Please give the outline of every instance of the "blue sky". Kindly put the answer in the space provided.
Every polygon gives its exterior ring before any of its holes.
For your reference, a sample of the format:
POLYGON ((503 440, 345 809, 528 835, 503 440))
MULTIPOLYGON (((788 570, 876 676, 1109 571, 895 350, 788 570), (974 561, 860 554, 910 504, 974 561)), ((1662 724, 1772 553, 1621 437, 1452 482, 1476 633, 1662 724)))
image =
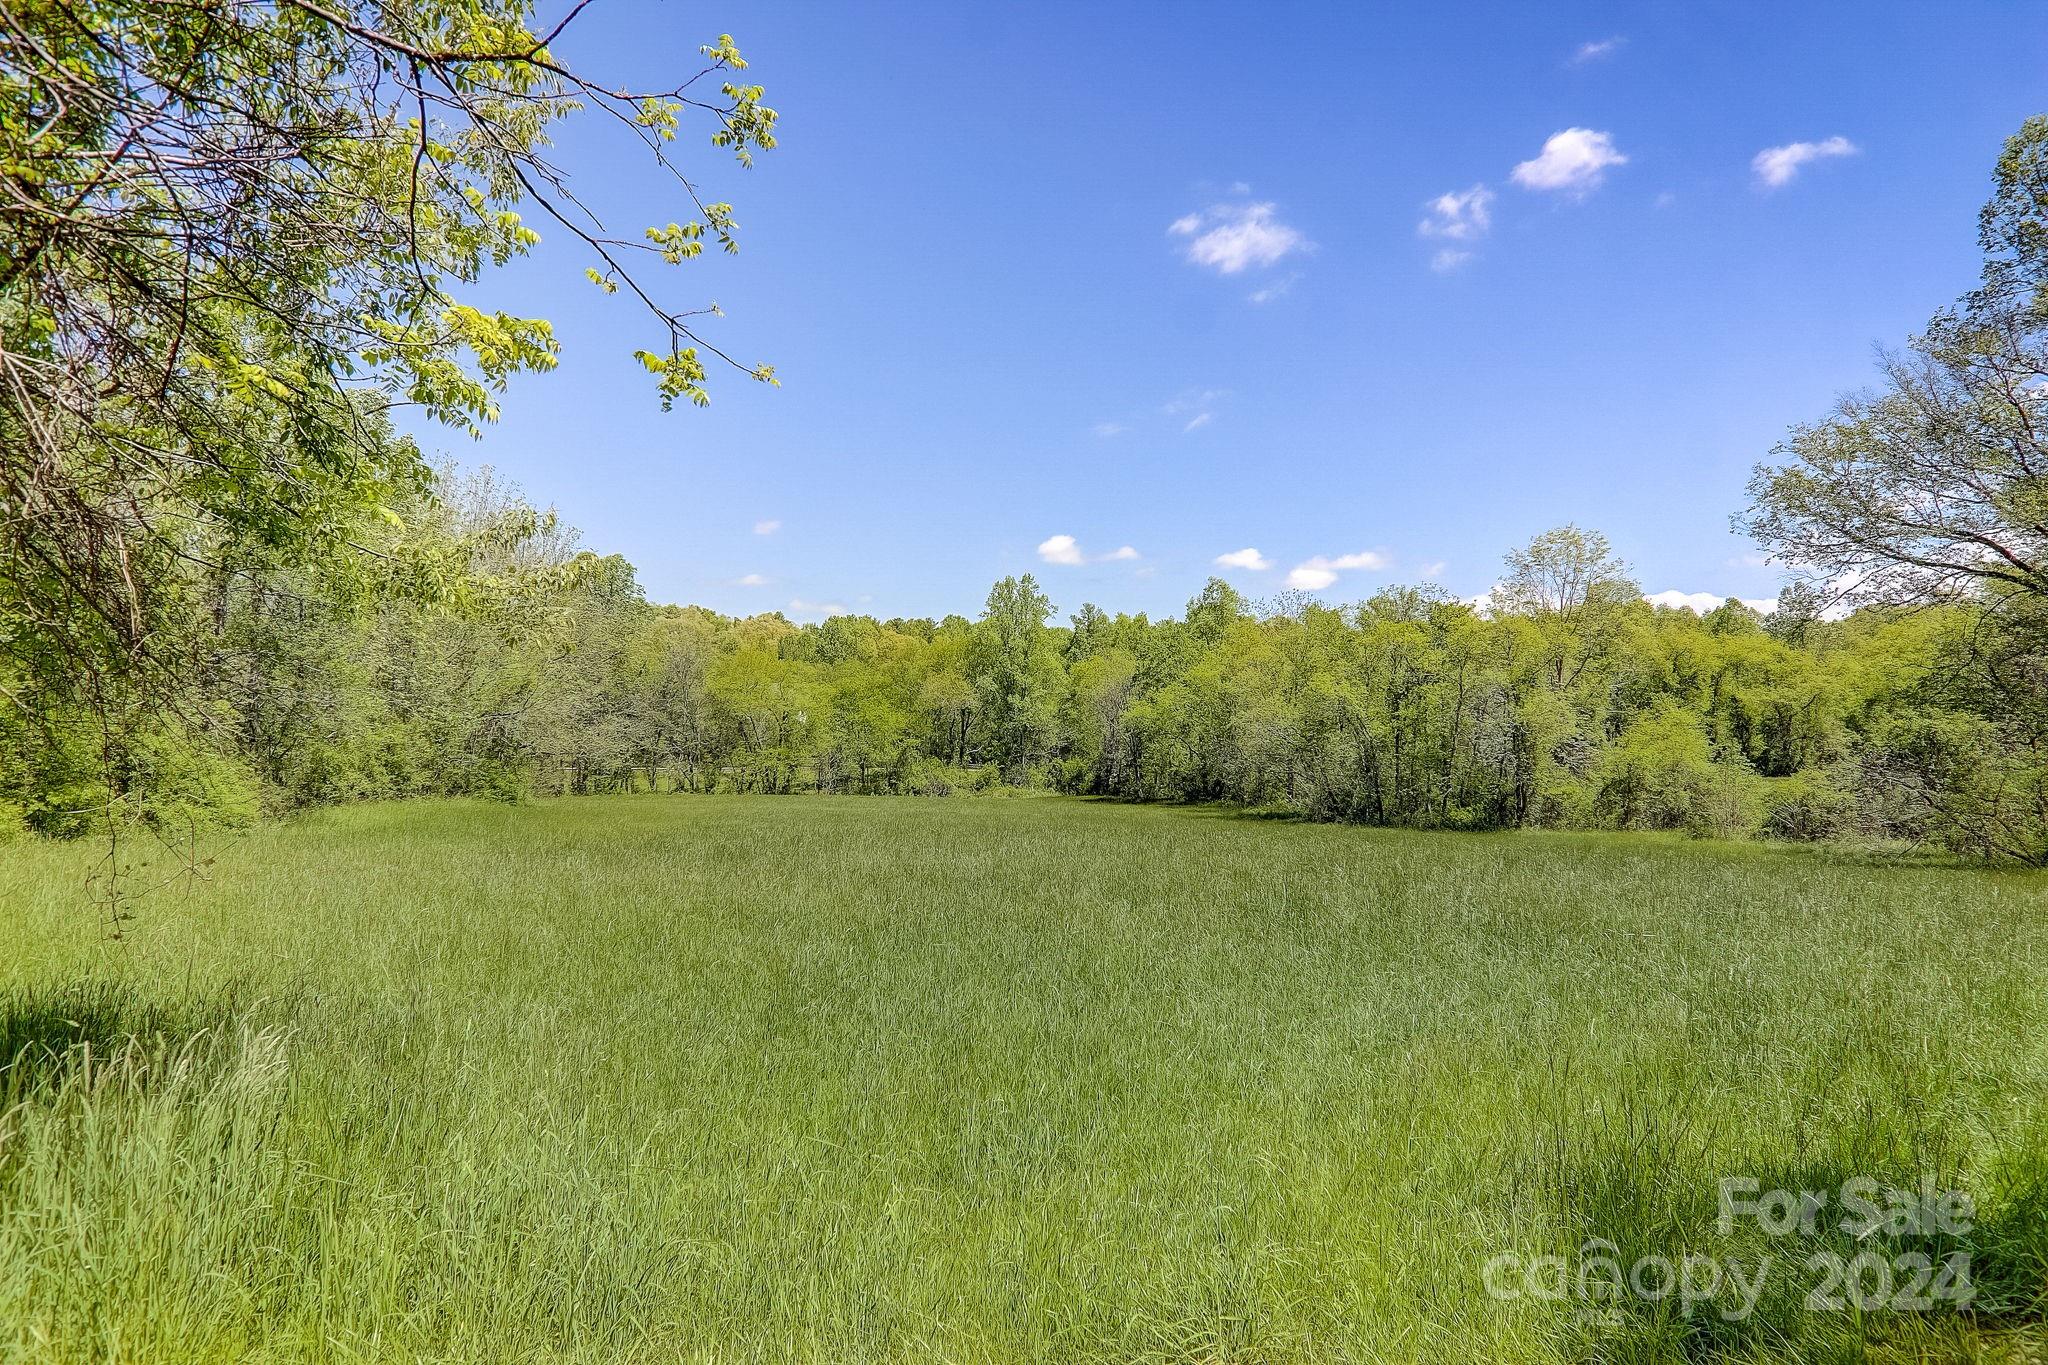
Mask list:
MULTIPOLYGON (((559 371, 517 383, 482 442, 422 430, 429 446, 467 464, 489 463, 638 569, 651 597, 741 612, 973 615, 995 577, 1034 570, 1059 606, 1174 612, 1217 571, 1257 598, 1292 581, 1336 602, 1428 576, 1465 595, 1488 588, 1506 548, 1567 519, 1607 532, 1648 589, 1772 597, 1777 577, 1729 527, 1748 471, 1793 424, 1871 378, 1874 346, 1901 340, 1974 280, 1976 216, 2002 139, 2048 102, 2048 7, 2016 4, 1665 5, 725 4, 599 0, 559 47, 577 66, 647 84, 691 67, 697 44, 730 30, 781 116, 782 146, 743 172, 705 145, 696 166, 707 194, 734 202, 744 251, 659 273, 668 299, 724 306, 707 334, 739 358, 777 365, 781 389, 716 374, 713 407, 665 414, 630 352, 653 336, 626 299, 596 292, 562 231, 490 283, 482 299, 551 317, 565 349, 559 371)), ((616 228, 685 218, 667 182, 594 124, 564 137, 557 157, 616 228)))

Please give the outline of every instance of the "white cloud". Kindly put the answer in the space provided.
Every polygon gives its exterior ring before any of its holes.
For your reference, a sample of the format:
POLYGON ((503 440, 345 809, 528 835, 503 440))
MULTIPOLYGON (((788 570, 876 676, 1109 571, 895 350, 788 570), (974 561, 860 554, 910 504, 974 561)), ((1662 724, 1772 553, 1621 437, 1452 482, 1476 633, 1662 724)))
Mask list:
POLYGON ((1419 565, 1416 571, 1419 577, 1425 580, 1433 580, 1438 578, 1445 572, 1447 565, 1446 561, 1438 560, 1419 565))
POLYGON ((1605 39, 1585 42, 1576 49, 1571 60, 1574 65, 1584 64, 1601 60, 1614 55, 1626 44, 1627 38, 1620 36, 1614 36, 1605 39))
POLYGON ((1436 252, 1432 257, 1430 265, 1432 270, 1438 273, 1452 273, 1472 258, 1473 252, 1448 248, 1444 248, 1436 252))
POLYGON ((1090 562, 1133 561, 1141 558, 1140 552, 1130 545, 1123 545, 1107 553, 1091 556, 1085 553, 1074 536, 1059 533, 1048 538, 1037 546, 1038 556, 1048 564, 1064 566, 1077 566, 1090 562))
POLYGON ((774 534, 781 528, 782 522, 777 519, 763 519, 755 522, 753 528, 753 533, 759 536, 766 536, 774 534))
POLYGON ((1272 563, 1255 548, 1249 547, 1219 555, 1212 561, 1218 566, 1255 571, 1262 571, 1272 568, 1272 563))
POLYGON ((1252 266, 1268 266, 1310 246, 1305 236, 1279 220, 1273 202, 1232 205, 1220 205, 1184 216, 1169 224, 1169 234, 1190 237, 1186 257, 1195 264, 1211 267, 1223 274, 1236 274, 1252 266))
POLYGON ((1123 434, 1127 429, 1125 423, 1106 421, 1095 424, 1092 430, 1094 435, 1105 440, 1123 434))
POLYGON ((1181 422, 1184 432, 1192 432, 1214 420, 1216 406, 1230 394, 1228 389, 1190 389, 1183 391, 1162 405, 1160 411, 1163 416, 1181 422))
POLYGON ((797 598, 790 601, 788 610, 794 614, 806 616, 830 617, 848 615, 848 610, 843 604, 828 602, 812 602, 797 598))
POLYGON ((1628 158, 1616 149, 1608 132, 1572 127, 1551 135, 1536 158, 1516 164, 1511 174, 1513 181, 1527 189, 1564 192, 1582 195, 1601 185, 1606 168, 1625 164, 1628 158))
POLYGON ((1335 584, 1340 572, 1358 570, 1379 570, 1388 567, 1392 559, 1381 551, 1363 551, 1334 557, 1315 555, 1289 571, 1285 583, 1285 587, 1305 591, 1318 591, 1335 584))
POLYGON ((737 586, 750 587, 761 587, 769 585, 770 581, 767 577, 757 572, 751 572, 736 580, 737 586))
POLYGON ((1248 301, 1254 304, 1263 304, 1287 294, 1301 276, 1297 273, 1288 276, 1274 283, 1262 287, 1247 295, 1248 301))
POLYGON ((1038 545, 1037 552, 1040 558, 1048 564, 1067 565, 1079 565, 1086 561, 1073 535, 1060 534, 1049 537, 1038 545))
MULTIPOLYGON (((1655 606, 1688 609, 1697 614, 1703 615, 1721 606, 1727 600, 1727 596, 1706 592, 1685 593, 1674 589, 1645 595, 1645 600, 1655 606)), ((1753 610, 1768 614, 1776 609, 1775 599, 1738 599, 1753 610)))
POLYGON ((1476 184, 1465 190, 1447 192, 1426 203, 1427 216, 1418 223, 1417 231, 1422 236, 1464 242, 1473 241, 1485 235, 1490 227, 1490 213, 1495 194, 1483 184, 1476 184))
POLYGON ((1752 161, 1752 168, 1760 184, 1768 188, 1778 188, 1790 183, 1806 163, 1821 159, 1855 155, 1860 149, 1846 138, 1838 135, 1819 142, 1795 142, 1765 149, 1756 154, 1752 161))
POLYGON ((1375 570, 1387 568, 1391 562, 1390 556, 1378 551, 1365 551, 1325 560, 1320 555, 1310 562, 1321 564, 1340 570, 1375 570))

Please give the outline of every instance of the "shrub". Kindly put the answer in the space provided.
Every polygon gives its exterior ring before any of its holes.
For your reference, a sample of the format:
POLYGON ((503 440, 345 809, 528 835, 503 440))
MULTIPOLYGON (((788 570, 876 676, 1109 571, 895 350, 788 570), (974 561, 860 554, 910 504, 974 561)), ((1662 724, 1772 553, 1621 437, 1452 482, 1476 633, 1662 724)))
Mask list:
POLYGON ((1814 842, 1840 837, 1852 827, 1854 814, 1852 797, 1822 773, 1803 773, 1788 777, 1768 780, 1761 797, 1762 816, 1757 831, 1762 837, 1789 841, 1814 842))
POLYGON ((261 812, 260 783, 243 763, 195 744, 183 734, 161 729, 145 737, 136 747, 131 790, 133 807, 144 820, 158 828, 183 829, 243 828, 255 822, 261 812))
POLYGON ((940 760, 927 756, 918 756, 907 762, 900 783, 900 789, 907 794, 932 797, 949 797, 961 783, 963 774, 940 760))
POLYGON ((1696 717, 1671 707, 1637 719, 1601 757, 1596 767, 1595 810, 1604 823, 1620 829, 1681 830, 1698 835, 1722 835, 1740 832, 1751 823, 1745 816, 1756 777, 1745 767, 1714 762, 1706 732, 1696 717))

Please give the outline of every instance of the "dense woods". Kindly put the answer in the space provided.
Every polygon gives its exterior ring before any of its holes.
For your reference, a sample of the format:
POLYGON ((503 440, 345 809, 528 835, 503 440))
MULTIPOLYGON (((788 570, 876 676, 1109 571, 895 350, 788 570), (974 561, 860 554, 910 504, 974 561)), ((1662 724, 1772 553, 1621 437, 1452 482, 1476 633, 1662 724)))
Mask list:
MULTIPOLYGON (((1732 601, 1705 615, 1648 605, 1597 534, 1561 527, 1511 555, 1493 604, 1477 607, 1429 586, 1389 588, 1348 607, 1300 596, 1256 604, 1214 579, 1172 620, 1079 607, 1063 617, 1030 575, 997 582, 977 620, 745 617, 647 603, 627 562, 580 549, 574 536, 484 475, 456 478, 407 514, 402 558, 454 562, 471 588, 461 606, 337 594, 304 574, 222 574, 208 587, 213 641, 181 701, 126 738, 114 782, 118 802, 177 828, 350 799, 450 794, 504 796, 622 790, 945 794, 1038 787, 1136 800, 1231 802, 1316 818, 1413 827, 1673 829, 1711 835, 1897 840, 2034 861, 2043 855, 2048 776, 2037 732, 2000 692, 1994 618, 1975 605, 1867 608, 1829 620, 1796 591, 1767 616, 1732 601)), ((10 722, 5 794, 12 816, 37 831, 77 832, 105 816, 104 737, 92 715, 52 703, 10 722)))

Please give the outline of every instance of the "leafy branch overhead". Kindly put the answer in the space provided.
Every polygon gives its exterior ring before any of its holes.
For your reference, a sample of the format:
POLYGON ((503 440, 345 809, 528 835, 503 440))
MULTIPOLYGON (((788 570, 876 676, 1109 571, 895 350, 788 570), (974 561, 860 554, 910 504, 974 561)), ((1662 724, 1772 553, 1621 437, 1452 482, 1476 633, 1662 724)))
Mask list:
POLYGON ((705 402, 713 364, 773 384, 771 367, 737 361, 698 331, 718 309, 666 302, 648 270, 693 259, 707 241, 738 249, 732 205, 706 193, 679 151, 692 126, 743 167, 776 143, 776 116, 730 35, 704 45, 678 82, 634 90, 579 71, 556 48, 590 0, 544 27, 524 0, 0 0, 0 636, 16 666, 52 685, 87 670, 129 680, 172 665, 206 576, 374 548, 358 533, 361 513, 402 505, 430 486, 417 450, 392 436, 382 414, 402 403, 472 435, 494 419, 510 376, 552 369, 560 347, 548 322, 465 302, 462 291, 541 240, 534 223, 567 232, 590 256, 590 278, 645 308, 656 335, 639 353, 664 401, 705 402), (634 237, 608 231, 549 153, 556 124, 581 113, 616 129, 668 177, 685 212, 634 237))

